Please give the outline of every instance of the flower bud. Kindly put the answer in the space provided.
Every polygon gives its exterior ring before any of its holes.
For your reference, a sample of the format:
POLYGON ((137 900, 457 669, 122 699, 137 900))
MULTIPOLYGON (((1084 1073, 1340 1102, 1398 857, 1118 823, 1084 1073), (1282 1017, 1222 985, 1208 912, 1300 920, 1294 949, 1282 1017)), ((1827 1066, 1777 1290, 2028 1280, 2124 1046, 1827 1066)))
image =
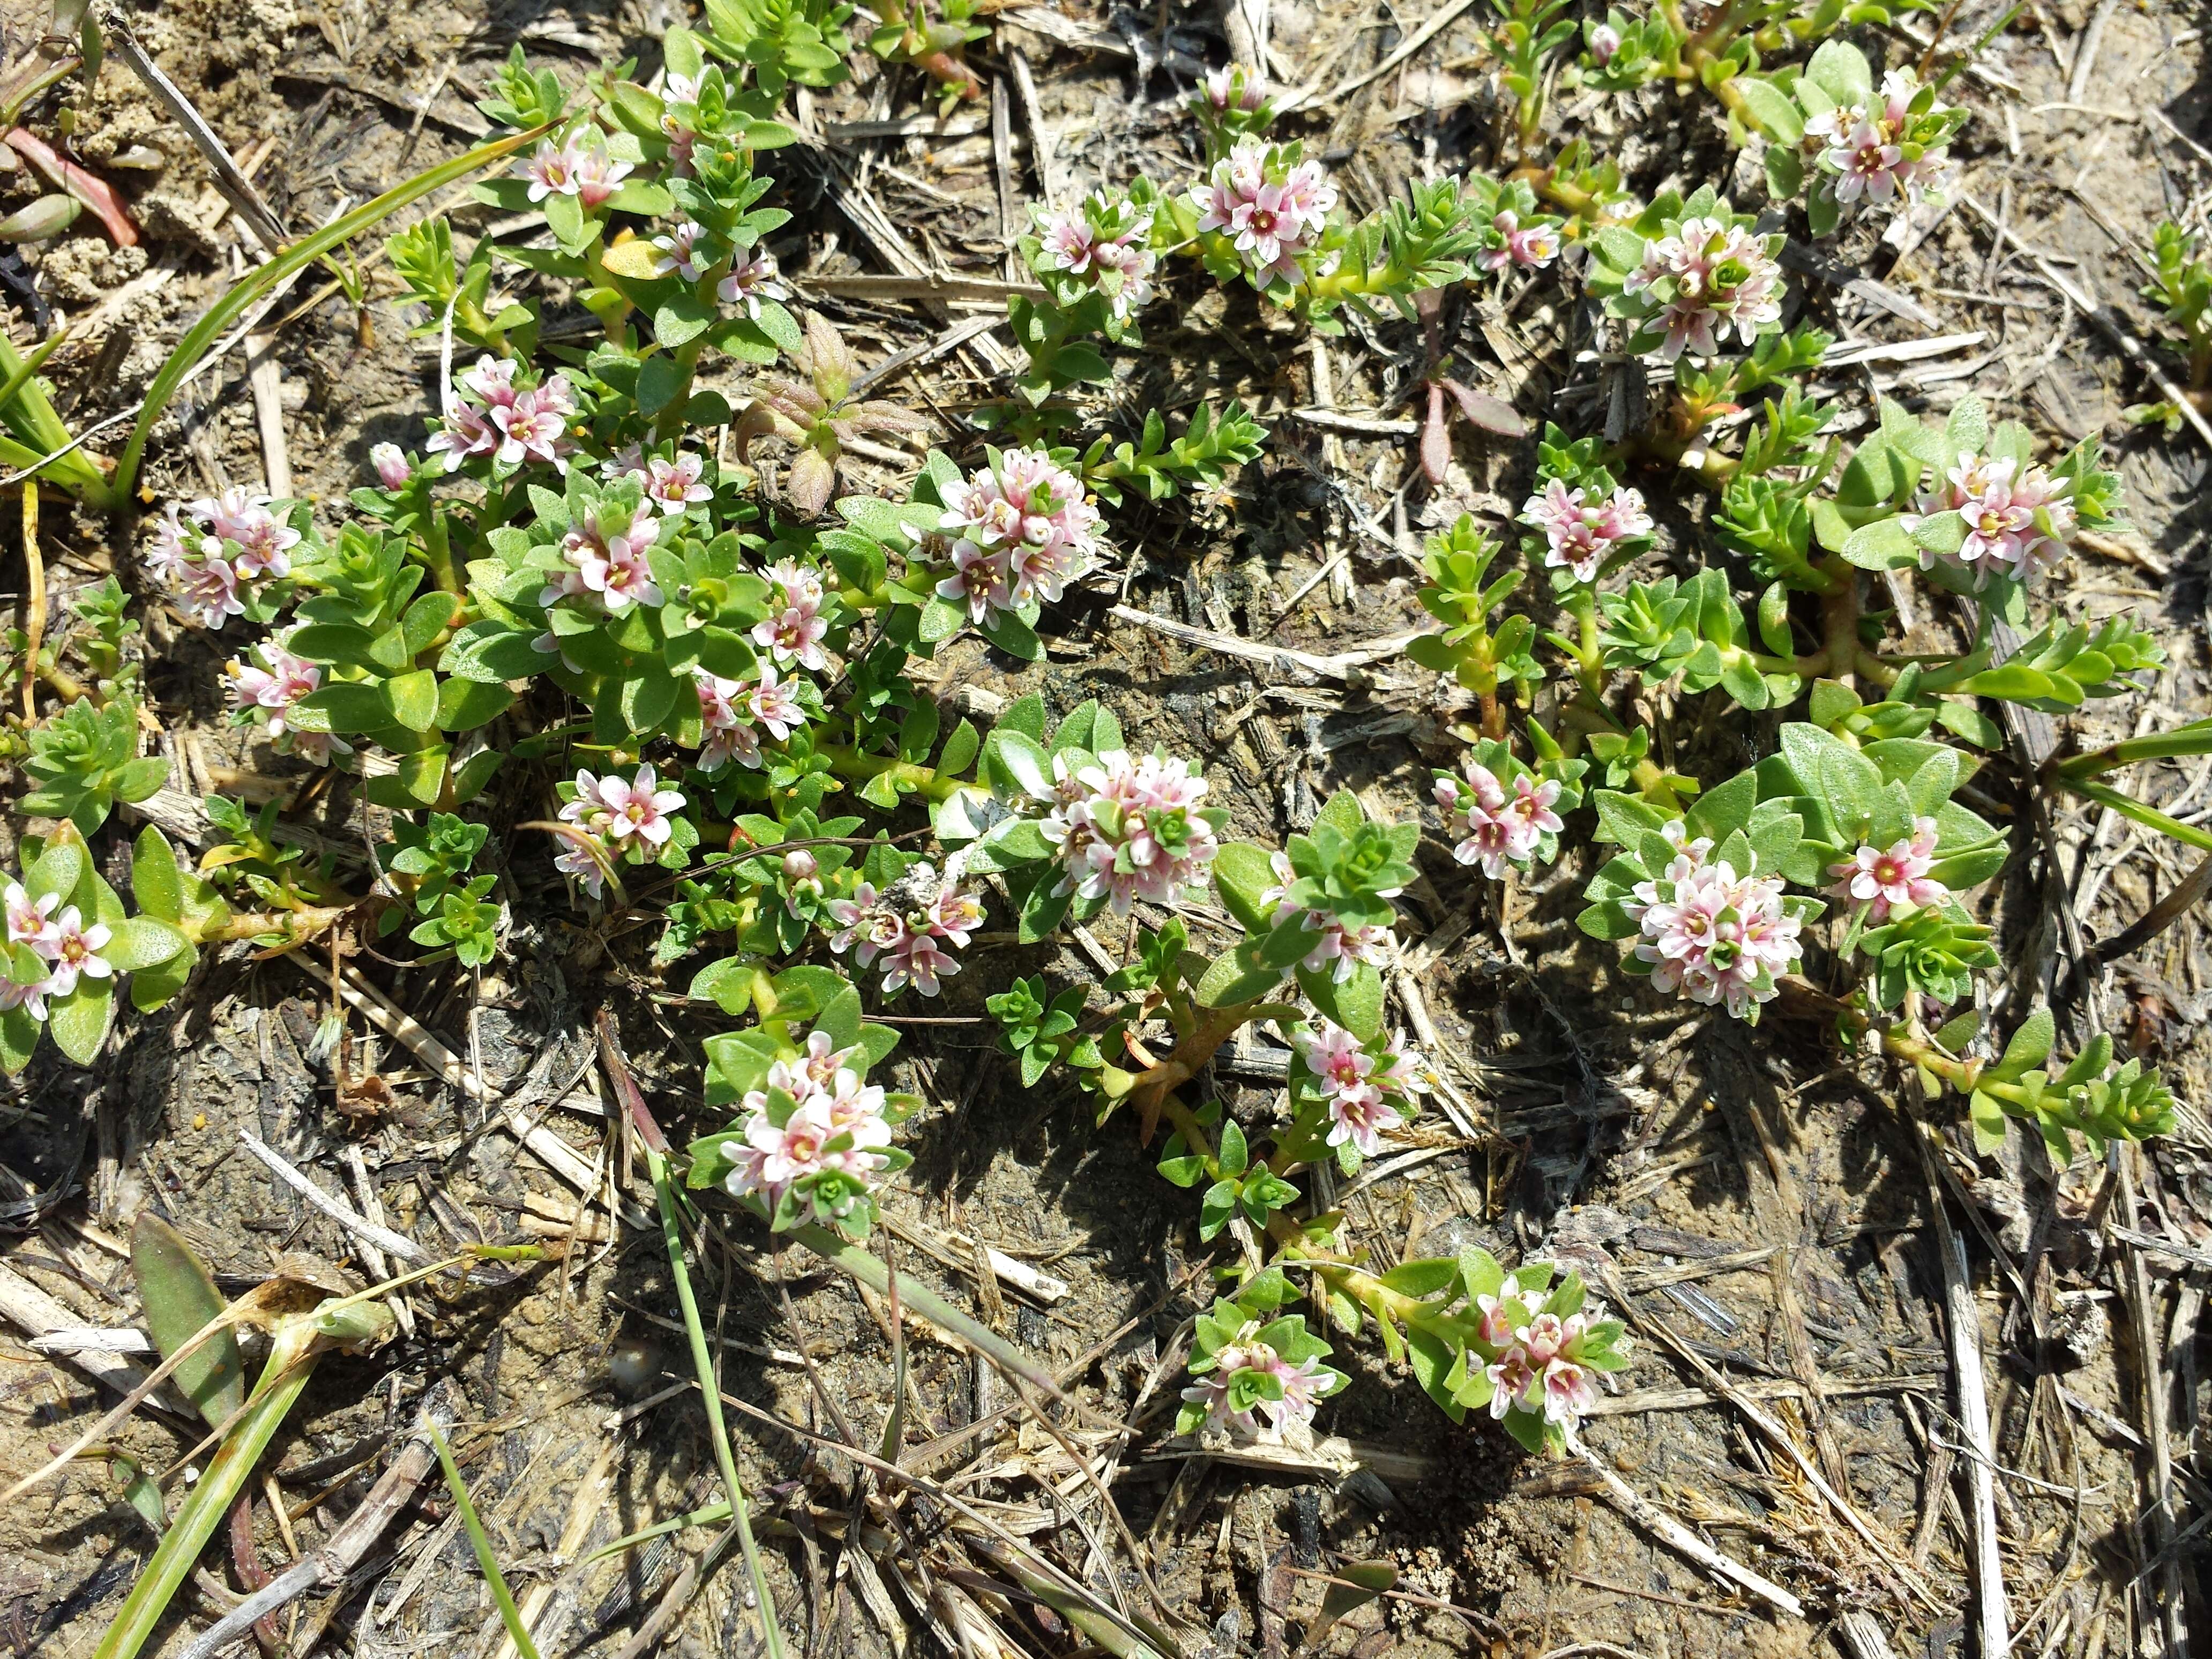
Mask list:
POLYGON ((397 490, 404 487, 410 479, 412 469, 404 454, 396 444, 386 442, 375 445, 371 450, 370 459, 380 480, 386 489, 397 490))
POLYGON ((1608 24, 1594 25, 1589 34, 1589 46, 1592 58, 1601 67, 1608 64, 1618 52, 1622 43, 1619 32, 1608 24))
POLYGON ((818 869, 817 860, 811 852, 804 849, 795 849, 786 854, 782 860, 782 872, 786 878, 794 883, 810 880, 815 877, 818 869))
POLYGON ((59 193, 43 196, 0 221, 0 242, 17 243, 40 241, 58 235, 73 223, 82 209, 75 198, 59 193))

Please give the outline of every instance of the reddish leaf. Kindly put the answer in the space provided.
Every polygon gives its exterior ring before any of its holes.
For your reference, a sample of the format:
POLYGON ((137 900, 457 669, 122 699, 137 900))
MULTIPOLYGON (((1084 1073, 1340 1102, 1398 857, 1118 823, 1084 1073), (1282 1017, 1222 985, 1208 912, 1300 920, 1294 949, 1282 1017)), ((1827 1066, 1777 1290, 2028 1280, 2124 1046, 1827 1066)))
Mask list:
POLYGON ((1449 455, 1449 446, 1443 386, 1434 381, 1428 382, 1428 410, 1420 441, 1420 461, 1424 473, 1432 486, 1442 487, 1446 480, 1449 455))
POLYGON ((1474 391, 1455 380, 1445 378, 1440 384, 1453 395, 1467 421, 1479 428, 1504 437, 1519 438, 1528 434, 1528 423, 1509 403, 1474 391))
POLYGON ((104 180, 57 153, 41 139, 18 127, 5 134, 5 143, 32 162, 51 182, 83 204, 100 218, 117 246, 135 246, 140 236, 120 196, 104 180))

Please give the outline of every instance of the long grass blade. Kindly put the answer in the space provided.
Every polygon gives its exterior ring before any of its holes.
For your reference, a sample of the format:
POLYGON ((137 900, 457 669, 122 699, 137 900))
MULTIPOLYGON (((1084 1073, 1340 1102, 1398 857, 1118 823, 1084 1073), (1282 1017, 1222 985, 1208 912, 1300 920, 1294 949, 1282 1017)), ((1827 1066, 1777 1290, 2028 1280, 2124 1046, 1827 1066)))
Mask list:
POLYGON ((489 1540, 442 1432, 434 1422, 428 1428, 447 1485, 502 1620, 521 1659, 539 1659, 539 1654, 500 1570, 489 1540))
POLYGON ((185 376, 222 331, 263 295, 345 242, 367 231, 404 206, 534 143, 562 124, 556 120, 488 143, 414 177, 295 243, 233 287, 186 332, 156 374, 116 470, 112 489, 118 501, 129 499, 151 432, 185 376))

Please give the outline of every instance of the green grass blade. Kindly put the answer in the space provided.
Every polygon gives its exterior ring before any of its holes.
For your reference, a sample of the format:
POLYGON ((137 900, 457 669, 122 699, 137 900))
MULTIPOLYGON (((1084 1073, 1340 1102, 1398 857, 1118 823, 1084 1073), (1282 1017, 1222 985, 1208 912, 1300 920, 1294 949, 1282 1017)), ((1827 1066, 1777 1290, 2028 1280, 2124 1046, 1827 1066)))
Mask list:
POLYGON ((444 1437, 434 1422, 426 1424, 446 1480, 502 1620, 521 1659, 539 1659, 538 1653, 497 1564, 490 1543, 444 1437))
POLYGON ((279 1339, 262 1378, 258 1395, 222 1441, 202 1479, 191 1490, 94 1655, 92 1659, 133 1659, 150 1642, 178 1589, 181 1586, 312 1375, 315 1358, 279 1339))
POLYGON ((117 468, 112 488, 117 501, 128 500, 151 432, 185 377, 217 337, 261 296, 343 243, 373 228, 403 206, 532 143, 561 124, 553 122, 488 143, 414 177, 297 241, 231 289, 184 336, 155 376, 117 468))
POLYGON ((696 1510, 675 1516, 609 1543, 581 1559, 577 1565, 584 1567, 608 1557, 622 1553, 668 1533, 730 1520, 732 1506, 724 1499, 696 1510))
POLYGON ((720 1402, 718 1376, 684 1259, 677 1204, 665 1151, 647 1142, 645 1149, 661 1216, 664 1237, 714 1448, 728 1493, 734 1525, 757 1601, 757 1612, 769 1659, 784 1659, 785 1650, 774 1602, 750 1524, 749 1509, 737 1470, 720 1402))

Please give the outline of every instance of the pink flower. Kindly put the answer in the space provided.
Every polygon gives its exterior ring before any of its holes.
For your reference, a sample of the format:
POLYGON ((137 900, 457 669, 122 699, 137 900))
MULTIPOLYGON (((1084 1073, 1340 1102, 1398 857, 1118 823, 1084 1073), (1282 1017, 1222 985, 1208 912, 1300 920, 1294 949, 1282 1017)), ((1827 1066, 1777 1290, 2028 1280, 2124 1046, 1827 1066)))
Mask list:
POLYGON ((1583 1366, 1565 1358, 1555 1358, 1546 1365, 1542 1376, 1543 1413, 1547 1420, 1571 1431, 1577 1425, 1581 1417, 1593 1409, 1597 1402, 1597 1392, 1591 1373, 1583 1366))
POLYGON ((1591 58, 1601 67, 1607 65, 1623 45, 1620 33, 1608 24, 1600 22, 1590 28, 1587 39, 1591 58))
POLYGON ((1305 1064, 1324 1091, 1333 1094, 1370 1090, 1369 1077, 1374 1066, 1351 1032, 1324 1018, 1311 1030, 1299 1034, 1298 1042, 1305 1064))
POLYGON ((522 164, 521 173, 529 182, 527 195, 530 201, 536 204, 556 194, 577 194, 577 185, 573 174, 572 157, 566 149, 556 148, 550 141, 541 141, 534 153, 522 164))
POLYGON ((672 460, 655 457, 647 464, 644 497, 663 514, 672 515, 683 513, 691 506, 712 499, 713 490, 702 482, 704 459, 697 454, 678 453, 672 460))
POLYGON ((1840 172, 1833 187, 1837 200, 1847 204, 1864 194, 1871 200, 1886 201, 1899 191, 1898 172, 1904 157, 1898 145, 1885 141, 1885 135, 1870 124, 1863 121, 1835 148, 1826 152, 1823 157, 1840 172))
POLYGON ((641 501, 632 508, 604 500, 565 538, 562 550, 570 568, 556 575, 538 594, 539 605, 550 606, 565 596, 588 595, 597 599, 610 614, 619 614, 635 603, 658 608, 665 598, 651 574, 649 550, 659 536, 661 524, 650 506, 641 501))
POLYGON ((1517 1407, 1527 1412, 1541 1408, 1541 1375, 1531 1366, 1524 1352, 1517 1346, 1510 1347, 1485 1370, 1494 1390, 1489 1406, 1493 1419, 1504 1418, 1509 1410, 1517 1407))
POLYGON ((404 488, 411 479, 412 468, 404 453, 396 444, 386 442, 374 446, 370 453, 371 465, 384 488, 395 491, 404 488))
POLYGON ((1925 816, 1915 818, 1911 836, 1896 842, 1885 852, 1863 843, 1851 859, 1830 866, 1829 873, 1839 879, 1825 891, 1827 896, 1868 904, 1869 921, 1878 926, 1888 921, 1894 908, 1923 907, 1940 902, 1950 896, 1947 885, 1929 874, 1936 861, 1938 832, 1936 819, 1925 816))
MULTIPOLYGON (((611 775, 597 781, 597 803, 607 814, 603 833, 616 843, 635 836, 654 848, 666 845, 672 836, 672 825, 667 815, 682 810, 687 799, 679 791, 659 788, 654 768, 649 764, 640 767, 632 781, 627 782, 611 775)), ((577 782, 580 800, 588 774, 580 773, 577 782)))
POLYGON ((1081 203, 1044 216, 1039 222, 1041 255, 1046 269, 1092 277, 1118 318, 1125 319, 1151 298, 1157 258, 1150 245, 1153 214, 1114 200, 1105 191, 1095 191, 1081 203))
POLYGON ((1929 516, 1955 510, 1964 523, 1965 533, 1957 552, 1941 556, 1924 547, 1919 554, 1923 568, 1931 568, 1940 560, 1976 574, 1978 588, 1996 576, 2027 580, 2057 565, 2067 551, 2066 539, 2077 528, 2077 511, 2064 486, 2041 466, 2022 469, 2011 458, 1960 457, 1938 487, 1920 492, 1917 514, 1899 515, 1907 530, 1915 529, 1929 516))
POLYGON ((787 739, 794 727, 805 723, 805 715, 793 693, 792 683, 779 681, 775 669, 769 664, 762 664, 760 682, 748 692, 748 708, 752 719, 762 724, 778 742, 787 739))
POLYGON ((747 767, 757 769, 761 764, 758 738, 750 728, 749 716, 739 705, 744 692, 743 683, 695 670, 695 682, 701 707, 703 729, 707 735, 697 764, 702 771, 715 772, 733 758, 747 767))
POLYGON ((532 457, 552 465, 557 473, 566 474, 566 463, 562 455, 567 447, 565 418, 553 399, 546 398, 542 388, 519 393, 511 404, 491 410, 491 421, 500 432, 501 440, 495 459, 507 465, 518 465, 532 457))
POLYGON ((245 605, 238 592, 238 575, 228 561, 218 556, 204 556, 184 566, 173 595, 186 620, 196 626, 219 629, 229 616, 243 614, 245 605))
POLYGON ((112 930, 102 923, 84 926, 77 906, 71 906, 61 911, 54 924, 57 936, 40 951, 55 964, 43 988, 48 996, 66 997, 76 988, 80 975, 97 979, 110 978, 114 969, 99 953, 111 940, 112 930))
POLYGON ((776 663, 787 665, 794 662, 811 671, 821 672, 830 665, 821 644, 828 631, 828 622, 820 616, 818 596, 795 596, 780 611, 773 611, 753 627, 750 636, 776 663))
POLYGON ((513 358, 496 359, 487 354, 481 354, 475 365, 458 377, 458 383, 464 390, 492 409, 513 404, 518 394, 513 380, 520 365, 513 358))
POLYGON ((1547 539, 1546 567, 1570 569, 1577 581, 1595 580, 1604 562, 1628 542, 1648 536, 1654 528, 1639 491, 1621 485, 1592 501, 1586 487, 1568 488, 1563 480, 1553 478, 1540 494, 1530 495, 1524 504, 1522 521, 1542 531, 1547 539))
POLYGON ((1287 153, 1254 137, 1240 138, 1230 155, 1216 163, 1207 181, 1190 191, 1190 199, 1200 210, 1199 231, 1220 233, 1229 239, 1255 288, 1302 280, 1297 259, 1317 241, 1338 195, 1317 161, 1289 161, 1287 153))
POLYGON ((1526 1315, 1510 1279, 1496 1295, 1477 1295, 1473 1300, 1480 1316, 1477 1328, 1477 1340, 1492 1347, 1507 1346, 1516 1323, 1525 1322, 1526 1315))
POLYGON ((20 883, 10 881, 3 891, 8 942, 27 945, 43 955, 49 955, 59 942, 59 931, 52 915, 60 902, 58 894, 47 894, 33 900, 20 883))
POLYGON ((605 873, 601 860, 612 860, 603 842, 593 836, 589 847, 565 835, 560 837, 561 848, 555 860, 555 869, 576 880, 593 900, 603 897, 605 873))
POLYGON ((864 881, 858 884, 851 898, 832 901, 827 908, 838 929, 829 940, 833 952, 840 954, 852 949, 860 967, 869 966, 879 953, 899 946, 908 932, 904 921, 895 910, 879 902, 879 895, 871 884, 864 881))
POLYGON ((1363 1157, 1374 1157, 1381 1151, 1381 1132, 1401 1126, 1405 1120, 1377 1090, 1340 1093, 1330 1100, 1329 1109, 1332 1123, 1326 1143, 1333 1147, 1350 1144, 1363 1157))
POLYGON ((27 1008, 34 1020, 43 1023, 49 1018, 45 1000, 49 989, 46 980, 26 984, 0 975, 0 1011, 27 1008))
POLYGON ((596 210, 610 200, 635 167, 631 162, 612 159, 603 143, 595 140, 587 147, 579 147, 573 140, 568 154, 570 187, 586 210, 596 210))
POLYGON ((679 222, 671 233, 653 237, 652 245, 660 251, 654 261, 653 271, 656 276, 678 275, 687 283, 697 283, 704 270, 699 243, 709 235, 705 227, 692 220, 679 222))
POLYGON ((1453 851, 1456 862, 1480 865, 1492 879, 1502 878, 1510 866, 1527 866, 1540 850, 1542 836, 1559 833, 1565 826, 1553 808, 1562 791, 1557 780, 1538 780, 1524 773, 1515 776, 1510 795, 1487 769, 1470 760, 1464 786, 1446 774, 1438 777, 1434 795, 1447 813, 1447 832, 1460 837, 1453 851))
POLYGON ((1548 779, 1539 784, 1524 773, 1514 780, 1515 796, 1503 806, 1501 814, 1507 826, 1510 856, 1522 861, 1534 855, 1541 835, 1560 833, 1565 823, 1552 809, 1561 792, 1559 781, 1548 779))
MULTIPOLYGON (((1783 908, 1783 883, 1779 878, 1737 874, 1728 861, 1694 862, 1687 854, 1674 860, 1665 875, 1638 884, 1623 910, 1638 923, 1642 936, 1632 956, 1648 968, 1655 988, 1680 992, 1702 1006, 1724 1005, 1739 1019, 1777 994, 1776 977, 1791 969, 1802 954, 1801 922, 1783 908)), ((1681 846, 1679 831, 1668 838, 1681 846)))
POLYGON ((968 603, 972 618, 981 622, 991 609, 1014 609, 1037 599, 1052 602, 1092 566, 1098 550, 1096 532, 1100 514, 1085 498, 1080 480, 1041 452, 1017 449, 999 453, 957 491, 939 520, 939 533, 950 538, 954 574, 938 584, 939 596, 968 603))
POLYGON ((321 683, 321 667, 296 656, 273 641, 262 647, 261 654, 269 665, 265 669, 238 658, 227 664, 234 703, 241 710, 256 709, 265 711, 270 734, 281 736, 286 732, 285 714, 293 703, 319 689, 321 683))
POLYGON ((940 978, 956 975, 960 969, 953 957, 943 950, 933 935, 908 932, 886 952, 883 988, 885 996, 895 994, 910 981, 923 996, 933 997, 939 994, 940 978))
POLYGON ((1521 228, 1517 214, 1508 209, 1495 215, 1491 227, 1503 240, 1501 246, 1486 250, 1479 260, 1486 269, 1495 271, 1511 266, 1522 268, 1542 268, 1557 257, 1560 247, 1557 228, 1547 224, 1521 228))
POLYGON ((447 473, 457 472, 469 459, 496 454, 506 436, 477 406, 458 402, 443 417, 443 426, 433 431, 424 444, 425 454, 443 454, 443 468, 447 473))
POLYGON ((994 610, 1012 610, 1013 603, 1006 574, 1006 561, 1001 552, 986 550, 975 542, 963 539, 952 546, 953 574, 940 580, 933 589, 939 598, 966 605, 972 623, 981 623, 994 610))
POLYGON ((1266 81, 1259 70, 1234 64, 1208 72, 1204 80, 1204 94, 1209 106, 1217 112, 1237 111, 1246 112, 1257 112, 1265 100, 1266 81))
POLYGON ((301 540, 301 533, 278 520, 271 510, 271 497, 234 486, 213 497, 192 503, 191 513, 211 527, 216 536, 239 549, 230 562, 240 578, 281 577, 289 574, 289 551, 301 540))
POLYGON ((790 291, 781 281, 777 260, 763 248, 738 251, 731 270, 717 283, 716 294, 724 302, 741 306, 750 319, 758 320, 763 301, 782 301, 790 298, 790 291))

